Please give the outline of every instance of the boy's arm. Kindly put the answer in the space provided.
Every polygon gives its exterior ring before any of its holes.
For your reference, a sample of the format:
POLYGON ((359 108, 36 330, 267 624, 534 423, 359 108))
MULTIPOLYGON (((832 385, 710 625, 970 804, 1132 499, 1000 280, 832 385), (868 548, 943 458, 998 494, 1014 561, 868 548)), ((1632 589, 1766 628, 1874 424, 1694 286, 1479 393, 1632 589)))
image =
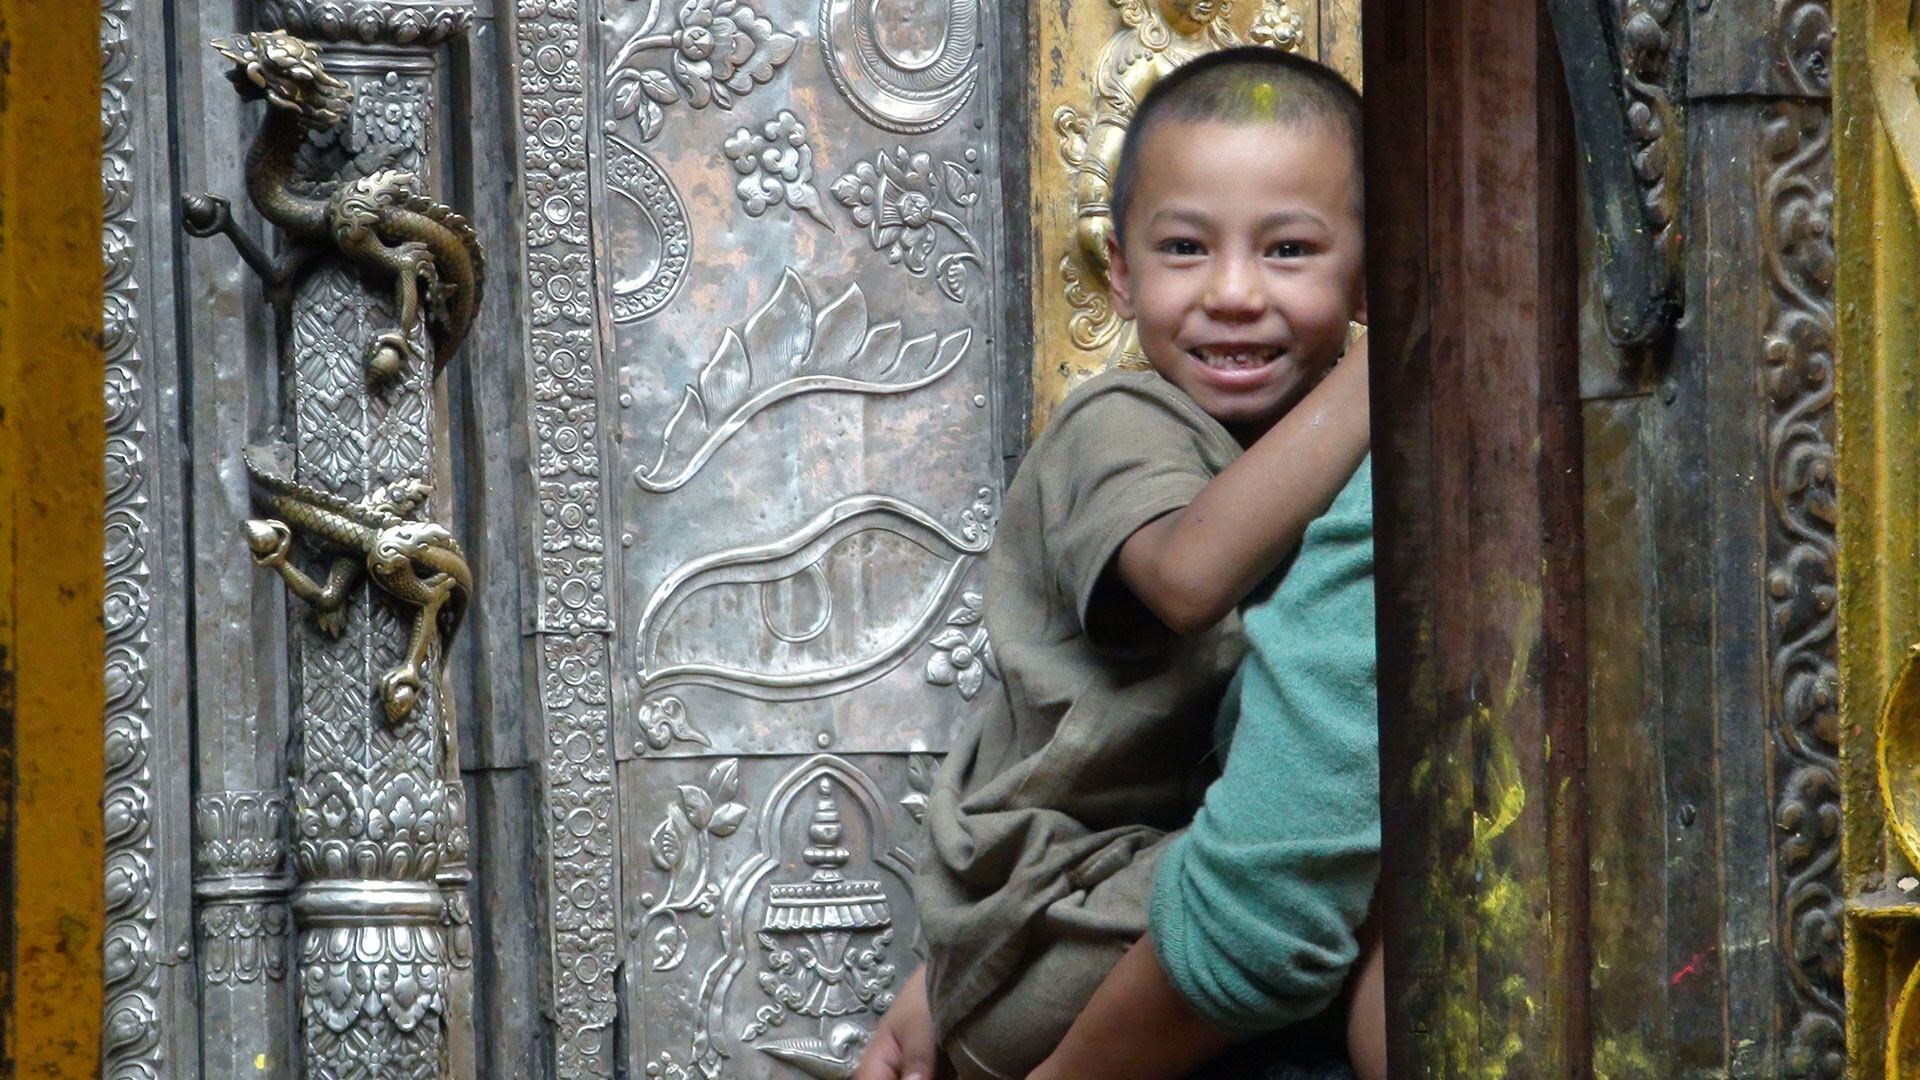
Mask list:
POLYGON ((1167 514, 1136 530, 1121 546, 1113 568, 1122 583, 1170 629, 1181 636, 1205 631, 1230 612, 1296 548, 1309 524, 1331 504, 1365 456, 1369 442, 1366 339, 1362 337, 1317 387, 1182 509, 1167 514))
POLYGON ((1056 1050, 1033 1071, 1027 1080, 1069 1080, 1095 1076, 1105 1080, 1170 1080, 1185 1076, 1235 1043, 1235 1038, 1214 1028, 1199 1016, 1171 984, 1161 965, 1150 937, 1143 937, 1127 952, 1094 993, 1056 1050))

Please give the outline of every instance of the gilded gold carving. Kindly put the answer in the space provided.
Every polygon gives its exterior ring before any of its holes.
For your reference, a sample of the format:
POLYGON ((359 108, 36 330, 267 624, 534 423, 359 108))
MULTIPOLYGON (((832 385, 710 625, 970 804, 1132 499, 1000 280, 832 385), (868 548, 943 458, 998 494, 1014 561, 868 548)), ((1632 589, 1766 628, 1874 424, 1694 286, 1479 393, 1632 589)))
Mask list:
POLYGON ((1782 18, 1779 39, 1796 72, 1828 69, 1819 49, 1832 42, 1835 292, 1839 310, 1834 378, 1834 490, 1837 501, 1838 708, 1831 733, 1838 746, 1842 805, 1838 820, 1845 899, 1845 1076, 1862 1078, 1911 1076, 1920 1065, 1920 855, 1920 646, 1912 645, 1920 619, 1920 550, 1912 508, 1920 482, 1912 469, 1920 420, 1920 323, 1913 314, 1920 292, 1920 116, 1912 0, 1840 0, 1827 12, 1791 4, 1795 19, 1782 18))

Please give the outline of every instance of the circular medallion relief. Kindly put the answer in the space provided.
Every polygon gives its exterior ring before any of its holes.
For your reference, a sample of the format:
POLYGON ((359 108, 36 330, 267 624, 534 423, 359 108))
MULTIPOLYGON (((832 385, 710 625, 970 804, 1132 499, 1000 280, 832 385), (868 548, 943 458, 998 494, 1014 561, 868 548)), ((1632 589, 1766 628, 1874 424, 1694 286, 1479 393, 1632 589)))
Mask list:
POLYGON ((827 66, 839 91, 864 117, 879 127, 904 135, 935 130, 953 117, 972 94, 979 71, 981 20, 980 0, 823 0, 821 9, 822 45, 827 66))

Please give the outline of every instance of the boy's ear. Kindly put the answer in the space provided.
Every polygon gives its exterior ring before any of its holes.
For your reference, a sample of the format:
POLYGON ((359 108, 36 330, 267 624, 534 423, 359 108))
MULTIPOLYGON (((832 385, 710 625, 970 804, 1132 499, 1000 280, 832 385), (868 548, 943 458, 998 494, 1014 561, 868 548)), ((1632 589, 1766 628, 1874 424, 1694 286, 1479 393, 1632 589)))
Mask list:
POLYGON ((1105 243, 1108 265, 1108 278, 1115 312, 1121 319, 1130 320, 1135 319, 1135 312, 1131 297, 1130 269, 1127 265, 1124 252, 1116 237, 1109 235, 1105 243))

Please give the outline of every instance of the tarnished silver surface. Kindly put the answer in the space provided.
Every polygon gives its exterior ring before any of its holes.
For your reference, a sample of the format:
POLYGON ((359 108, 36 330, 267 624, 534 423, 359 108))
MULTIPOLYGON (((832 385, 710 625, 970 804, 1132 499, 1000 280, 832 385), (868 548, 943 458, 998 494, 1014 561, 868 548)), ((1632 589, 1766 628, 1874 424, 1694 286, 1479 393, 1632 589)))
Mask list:
MULTIPOLYGON (((119 221, 171 231, 177 192, 245 190, 245 149, 263 114, 237 98, 205 41, 266 25, 312 36, 355 95, 341 122, 300 150, 298 170, 312 181, 405 169, 458 196, 501 243, 476 333, 437 394, 418 364, 369 383, 365 340, 394 324, 392 280, 324 256, 291 280, 282 319, 228 248, 107 238, 111 288, 154 353, 116 353, 131 374, 181 343, 180 363, 126 395, 126 444, 160 450, 108 462, 129 477, 118 581, 192 603, 128 599, 128 693, 112 842, 131 867, 113 901, 121 954, 108 1056, 136 1077, 559 1075, 779 1076, 842 1076, 913 962, 909 838, 948 734, 996 678, 979 617, 978 562, 992 536, 1004 448, 1021 440, 1000 430, 1001 254, 991 9, 971 0, 532 0, 515 4, 299 0, 139 9, 145 0, 111 0, 105 10, 139 15, 106 34, 108 174, 149 173, 119 221), (410 475, 437 482, 424 514, 461 537, 477 577, 473 617, 452 644, 454 685, 432 681, 411 712, 391 721, 376 686, 406 650, 410 612, 363 582, 340 609, 346 633, 336 640, 237 541, 242 521, 259 516, 241 450, 281 442, 292 479, 355 501, 410 475), (135 69, 171 90, 145 130, 116 135, 135 69), (475 793, 483 863, 468 865, 463 789, 475 793), (140 32, 157 42, 143 68, 116 68, 115 41, 139 58, 140 32), (475 1038, 464 1002, 476 990, 487 1024, 475 1038), (442 63, 453 34, 469 34, 459 65, 442 63), (196 693, 188 767, 187 679, 196 693)), ((287 556, 323 580, 339 546, 300 539, 287 556)), ((271 235, 250 204, 233 199, 240 232, 271 235)))
MULTIPOLYGON (((292 631, 297 750, 293 762, 294 863, 301 883, 295 893, 305 1075, 398 1077, 471 1075, 470 1054, 455 1044, 472 987, 455 982, 451 922, 465 902, 448 899, 464 886, 467 839, 452 724, 436 659, 412 713, 395 723, 377 700, 383 673, 396 669, 407 649, 413 615, 379 589, 364 585, 347 607, 348 631, 336 639, 303 617, 292 631)), ((285 373, 295 478, 351 498, 365 498, 381 485, 438 475, 431 366, 407 364, 394 385, 370 385, 363 357, 367 344, 393 320, 387 297, 343 259, 321 266, 295 294, 285 373)), ((434 152, 434 54, 426 48, 399 58, 336 45, 329 52, 355 92, 355 107, 334 141, 317 144, 315 157, 348 178, 390 168, 422 173, 434 152)))
POLYGON ((104 624, 106 632, 105 796, 103 804, 106 906, 101 1076, 111 1079, 196 1075, 197 1023, 191 976, 192 916, 189 882, 187 650, 182 522, 186 500, 180 484, 177 433, 177 372, 166 360, 174 351, 171 226, 168 217, 167 116, 159 89, 168 83, 159 6, 142 0, 103 0, 101 29, 105 308, 103 321, 107 407, 104 624))
MULTIPOLYGON (((247 164, 249 202, 303 249, 271 263, 217 198, 183 199, 184 221, 196 236, 224 230, 263 278, 280 313, 280 429, 244 455, 262 509, 278 519, 246 522, 247 545, 315 607, 288 606, 291 788, 209 791, 196 799, 203 992, 211 998, 244 987, 261 1015, 297 996, 300 1037, 279 1056, 256 1053, 253 1070, 321 1077, 472 1076, 468 916, 464 793, 440 663, 448 640, 434 616, 451 571, 463 602, 472 580, 445 530, 420 517, 421 501, 441 471, 433 379, 460 336, 443 337, 443 288, 470 307, 480 287, 464 221, 418 193, 414 178, 433 158, 435 61, 428 46, 400 52, 339 46, 327 72, 309 46, 280 34, 221 37, 219 53, 244 67, 243 91, 273 99, 247 164), (435 329, 403 317, 417 273, 435 329), (297 953, 289 965, 286 940, 288 862, 297 953), (407 538, 442 536, 431 553, 407 538), (298 565, 332 566, 309 578, 298 565)), ((231 1068, 254 1033, 217 1023, 206 1032, 209 1060, 231 1068)))
POLYGON ((652 3, 523 4, 518 19, 533 464, 540 495, 538 598, 558 1075, 613 1076, 616 1053, 631 1076, 845 1076, 912 959, 909 835, 933 759, 993 673, 971 582, 992 534, 999 479, 996 262, 1001 222, 989 196, 1000 165, 992 139, 992 11, 974 0, 662 0, 652 3), (838 928, 814 901, 840 890, 854 921, 838 928))

